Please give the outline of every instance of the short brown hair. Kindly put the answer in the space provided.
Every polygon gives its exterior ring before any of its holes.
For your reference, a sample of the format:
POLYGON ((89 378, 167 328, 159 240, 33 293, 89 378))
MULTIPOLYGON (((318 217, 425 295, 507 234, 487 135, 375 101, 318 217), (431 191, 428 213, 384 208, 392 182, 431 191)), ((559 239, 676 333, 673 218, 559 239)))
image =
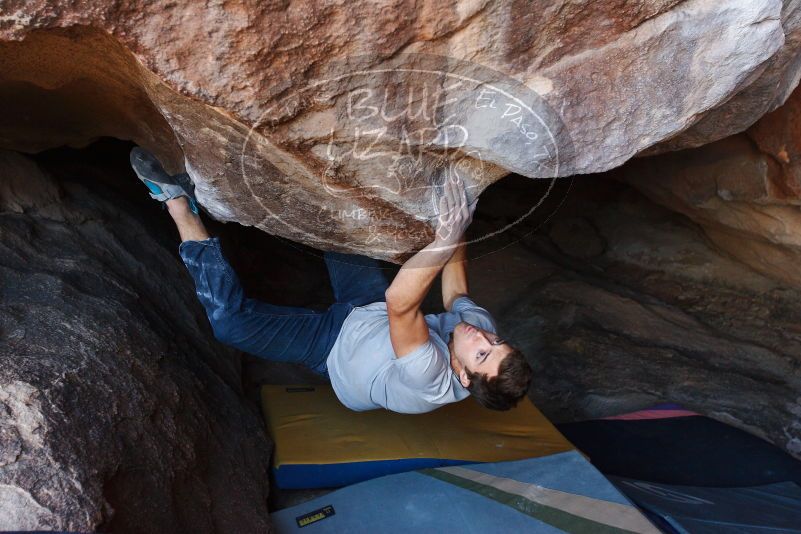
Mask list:
POLYGON ((533 375, 533 371, 520 350, 515 348, 500 362, 497 376, 489 378, 486 374, 473 373, 467 369, 467 375, 470 380, 470 384, 467 388, 475 399, 486 408, 503 411, 508 410, 517 405, 518 401, 527 394, 533 375))

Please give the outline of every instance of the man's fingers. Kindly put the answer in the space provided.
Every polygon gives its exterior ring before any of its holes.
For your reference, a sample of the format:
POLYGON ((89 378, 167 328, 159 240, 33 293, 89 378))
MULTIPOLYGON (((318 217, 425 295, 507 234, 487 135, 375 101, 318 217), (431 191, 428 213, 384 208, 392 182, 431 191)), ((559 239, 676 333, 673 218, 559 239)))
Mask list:
POLYGON ((441 228, 441 233, 444 237, 452 232, 464 232, 470 223, 477 206, 478 196, 470 202, 467 192, 466 183, 460 176, 452 174, 447 176, 443 181, 438 191, 440 195, 438 221, 441 228))
POLYGON ((441 219, 447 212, 447 199, 444 190, 438 190, 440 191, 435 190, 438 199, 437 212, 437 216, 441 219))
POLYGON ((450 201, 445 182, 440 189, 436 190, 439 196, 439 211, 438 215, 442 221, 446 220, 449 216, 450 208, 450 201))
POLYGON ((454 224, 452 208, 452 196, 449 190, 447 180, 445 180, 439 189, 440 199, 440 206, 439 208, 437 233, 441 239, 449 239, 454 230, 454 224))
POLYGON ((463 213, 465 217, 469 217, 470 212, 469 207, 468 199, 466 189, 466 184, 462 180, 460 190, 460 198, 461 206, 463 213))
POLYGON ((455 193, 457 196, 457 209, 460 216, 463 220, 467 220, 469 217, 469 209, 466 191, 465 181, 458 177, 454 185, 455 193))
POLYGON ((443 197, 445 201, 445 211, 443 214, 446 220, 450 221, 453 216, 453 201, 452 196, 447 179, 442 183, 442 189, 443 197))
POLYGON ((445 185, 448 196, 449 204, 449 210, 450 218, 453 219, 457 215, 458 205, 458 198, 456 190, 455 185, 450 177, 447 177, 445 181, 445 185))
POLYGON ((463 186, 461 181, 457 175, 450 180, 451 186, 451 191, 453 196, 453 200, 454 204, 453 207, 455 211, 459 211, 462 205, 461 198, 462 197, 461 190, 463 186))

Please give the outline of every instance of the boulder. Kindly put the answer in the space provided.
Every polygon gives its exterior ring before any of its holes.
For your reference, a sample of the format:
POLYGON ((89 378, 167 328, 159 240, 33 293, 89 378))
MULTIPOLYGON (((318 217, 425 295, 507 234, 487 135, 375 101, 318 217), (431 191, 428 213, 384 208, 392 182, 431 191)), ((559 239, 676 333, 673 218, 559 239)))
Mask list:
POLYGON ((756 79, 741 91, 714 108, 705 112, 699 120, 680 134, 643 151, 639 155, 651 155, 668 151, 700 146, 743 131, 752 125, 758 118, 782 105, 797 86, 801 75, 801 0, 785 0, 782 7, 780 18, 784 33, 784 45, 766 64, 756 79))
POLYGON ((797 268, 801 260, 801 152, 799 118, 801 114, 801 91, 796 90, 782 107, 762 118, 746 132, 700 147, 631 161, 611 173, 631 184, 655 201, 687 216, 701 226, 706 234, 719 248, 758 271, 796 287, 801 286, 801 271, 797 268))
POLYGON ((25 156, 0 150, 0 438, 0 530, 28 530, 144 532, 264 532, 268 530, 267 498, 270 445, 257 412, 243 400, 238 356, 215 343, 186 271, 176 254, 174 239, 130 214, 131 205, 100 183, 57 182, 25 156))
POLYGON ((582 3, 539 1, 386 3, 366 1, 222 4, 128 2, 4 2, 0 16, 0 145, 28 152, 68 143, 77 147, 101 135, 130 139, 155 151, 172 172, 185 168, 196 181, 200 202, 217 220, 237 222, 319 248, 358 252, 398 262, 431 240, 437 193, 443 180, 460 176, 467 182, 471 199, 510 170, 535 179, 605 171, 656 145, 673 140, 670 149, 716 139, 743 128, 783 101, 798 81, 798 1, 613 0, 582 3))

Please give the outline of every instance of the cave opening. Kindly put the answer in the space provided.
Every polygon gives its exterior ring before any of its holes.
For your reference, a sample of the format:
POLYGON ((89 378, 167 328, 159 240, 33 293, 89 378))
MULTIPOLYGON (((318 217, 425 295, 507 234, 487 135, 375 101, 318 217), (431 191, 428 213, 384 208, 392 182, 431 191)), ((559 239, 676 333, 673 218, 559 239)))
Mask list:
MULTIPOLYGON (((471 293, 498 316, 500 328, 526 352, 537 372, 530 397, 554 423, 598 417, 669 401, 753 432, 797 455, 801 453, 796 428, 786 426, 799 405, 778 399, 797 399, 797 359, 792 356, 800 334, 792 329, 801 321, 801 301, 798 290, 757 272, 720 248, 689 218, 653 202, 620 177, 621 170, 602 174, 559 179, 543 207, 491 240, 479 242, 469 253, 471 293)), ((62 148, 47 150, 30 157, 47 173, 53 176, 66 197, 83 191, 78 203, 91 203, 95 196, 131 214, 179 268, 178 236, 166 213, 147 195, 127 163, 131 143, 105 137, 82 149, 62 148)), ((334 301, 320 251, 234 223, 218 223, 206 218, 211 233, 221 237, 225 251, 250 295, 275 303, 323 309, 334 301)), ((477 234, 515 221, 543 196, 548 184, 513 175, 494 183, 482 194, 471 230, 477 234)), ((316 383, 322 379, 298 366, 268 362, 242 353, 226 354, 236 362, 236 372, 225 371, 248 400, 251 412, 259 413, 259 387, 263 384, 316 383)), ((273 486, 270 491, 271 511, 302 502, 326 491, 281 491, 273 486)), ((202 311, 184 283, 182 305, 196 308, 190 313, 167 313, 169 321, 202 321, 202 311)), ((112 505, 130 494, 131 478, 122 476, 125 491, 112 484, 103 491, 112 505)), ((426 313, 440 310, 439 288, 433 287, 424 305, 426 313)), ((207 324, 195 331, 208 338, 202 343, 215 344, 207 324)), ((134 272, 146 277, 147 261, 134 272)), ((385 264, 391 274, 398 266, 385 264)), ((82 218, 69 224, 87 224, 82 218)))

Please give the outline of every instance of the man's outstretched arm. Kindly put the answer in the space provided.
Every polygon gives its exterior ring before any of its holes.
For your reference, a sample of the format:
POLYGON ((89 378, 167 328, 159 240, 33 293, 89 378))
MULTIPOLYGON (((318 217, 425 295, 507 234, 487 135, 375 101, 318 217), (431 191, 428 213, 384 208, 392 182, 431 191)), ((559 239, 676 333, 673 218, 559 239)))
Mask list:
POLYGON ((427 325, 420 307, 434 280, 453 254, 471 219, 476 204, 468 205, 463 182, 454 183, 447 179, 443 189, 443 196, 440 202, 440 223, 434 241, 410 258, 402 267, 385 293, 390 329, 390 336, 395 354, 399 358, 407 355, 426 342, 429 337, 427 325))

